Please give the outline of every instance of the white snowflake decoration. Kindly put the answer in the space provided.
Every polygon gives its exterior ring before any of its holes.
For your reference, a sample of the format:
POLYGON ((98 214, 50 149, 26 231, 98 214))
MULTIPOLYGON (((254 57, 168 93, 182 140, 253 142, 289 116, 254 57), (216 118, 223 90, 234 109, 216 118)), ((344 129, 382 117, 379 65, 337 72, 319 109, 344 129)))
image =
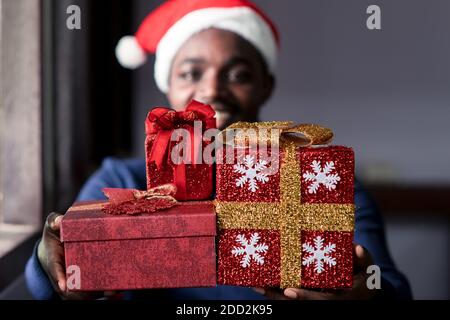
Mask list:
POLYGON ((248 188, 251 192, 255 192, 258 188, 257 182, 265 183, 269 181, 266 173, 263 173, 264 170, 267 169, 267 162, 263 160, 258 161, 255 165, 254 160, 254 156, 246 155, 244 159, 244 165, 240 164, 233 165, 234 171, 242 175, 240 178, 236 179, 236 187, 242 187, 248 182, 249 186, 248 188))
POLYGON ((240 262, 241 266, 245 268, 249 266, 252 259, 259 265, 264 265, 264 258, 261 254, 267 252, 268 246, 264 243, 258 244, 260 237, 258 233, 253 233, 248 241, 244 235, 240 234, 236 237, 236 241, 241 245, 239 246, 235 246, 232 250, 232 254, 237 257, 243 255, 243 256, 240 262))
POLYGON ((318 235, 314 240, 314 248, 309 242, 302 245, 303 251, 309 253, 310 255, 306 257, 303 257, 303 262, 301 263, 305 266, 310 266, 311 264, 315 264, 314 271, 319 274, 324 271, 324 263, 331 267, 336 265, 336 259, 330 256, 331 253, 335 251, 336 245, 332 243, 328 243, 324 248, 323 246, 323 239, 318 235))
POLYGON ((303 178, 308 182, 312 182, 308 187, 308 193, 316 193, 322 183, 330 192, 336 188, 336 185, 341 179, 337 173, 331 173, 335 168, 333 161, 328 162, 327 161, 323 169, 319 161, 314 160, 310 166, 313 170, 313 172, 308 171, 303 174, 303 178))

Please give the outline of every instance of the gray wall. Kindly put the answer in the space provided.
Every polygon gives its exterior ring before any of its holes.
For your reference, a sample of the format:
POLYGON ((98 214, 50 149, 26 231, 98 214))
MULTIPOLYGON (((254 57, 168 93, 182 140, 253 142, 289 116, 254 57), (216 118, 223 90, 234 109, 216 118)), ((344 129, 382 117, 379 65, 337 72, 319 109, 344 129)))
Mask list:
POLYGON ((283 44, 278 79, 279 83, 278 90, 263 113, 264 118, 286 118, 306 122, 316 122, 325 124, 336 130, 336 142, 354 146, 360 175, 369 178, 387 179, 407 183, 449 183, 450 137, 450 22, 450 1, 399 0, 393 1, 317 1, 304 1, 259 1, 277 23, 283 37, 283 44), (382 30, 370 31, 365 27, 366 9, 369 4, 379 4, 382 11, 382 30), (287 14, 288 10, 297 14, 287 14))
POLYGON ((408 217, 388 215, 386 221, 386 234, 391 253, 399 269, 406 275, 410 282, 415 299, 450 299, 450 292, 449 288, 450 282, 450 252, 449 248, 450 240, 450 231, 448 217, 435 218, 430 218, 425 215, 408 217))
MULTIPOLYGON (((392 182, 402 184, 450 185, 450 179, 450 125, 450 18, 450 0, 400 0, 392 1, 342 0, 322 0, 282 1, 260 0, 255 2, 268 12, 279 28, 282 36, 282 46, 276 91, 262 112, 262 120, 290 120, 321 123, 334 129, 336 136, 335 143, 351 146, 355 148, 358 175, 369 182, 392 182), (366 8, 372 4, 380 5, 382 12, 382 30, 370 31, 366 28, 366 8)), ((432 218, 423 213, 425 218, 388 218, 387 223, 388 239, 396 261, 410 278, 416 298, 449 298, 449 245, 448 218, 432 218)), ((153 81, 152 60, 134 74, 135 90, 133 107, 136 126, 134 131, 135 155, 143 155, 143 118, 150 107, 165 104, 165 99, 157 90, 153 81)), ((135 27, 161 1, 135 0, 137 4, 135 15, 135 27)))

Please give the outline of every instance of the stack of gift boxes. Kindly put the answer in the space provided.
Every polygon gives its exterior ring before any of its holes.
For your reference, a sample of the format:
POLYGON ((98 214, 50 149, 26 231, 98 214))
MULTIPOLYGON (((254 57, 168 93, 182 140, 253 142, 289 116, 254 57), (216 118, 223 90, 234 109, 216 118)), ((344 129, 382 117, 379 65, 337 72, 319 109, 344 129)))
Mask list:
POLYGON ((146 139, 147 191, 128 191, 128 197, 118 197, 103 201, 75 203, 67 212, 62 222, 62 233, 68 277, 72 270, 79 270, 80 278, 76 291, 192 287, 212 287, 218 285, 230 285, 260 287, 346 288, 352 286, 354 211, 354 155, 351 148, 329 144, 333 135, 330 130, 317 125, 297 125, 287 122, 236 123, 225 129, 215 140, 216 165, 199 161, 211 142, 199 139, 198 135, 215 128, 214 110, 193 100, 182 113, 160 107, 153 109, 146 119, 146 139), (147 200, 152 209, 139 214, 112 214, 103 208, 120 203, 120 208, 146 205, 147 200), (173 135, 178 128, 184 129, 190 141, 180 154, 185 161, 180 162, 173 159, 174 150, 186 136, 174 140, 173 135), (175 187, 173 194, 159 195, 156 187, 167 184, 175 187), (173 196, 174 201, 159 207, 161 198, 173 196), (201 130, 194 129, 194 122, 201 123, 201 130))

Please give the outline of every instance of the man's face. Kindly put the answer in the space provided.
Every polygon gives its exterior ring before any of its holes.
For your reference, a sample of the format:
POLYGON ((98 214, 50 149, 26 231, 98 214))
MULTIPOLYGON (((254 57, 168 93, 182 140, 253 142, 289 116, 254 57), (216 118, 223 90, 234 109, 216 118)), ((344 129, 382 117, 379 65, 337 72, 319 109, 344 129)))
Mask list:
POLYGON ((216 29, 209 29, 192 36, 179 50, 173 62, 169 80, 168 100, 175 110, 182 110, 191 99, 212 105, 216 112, 217 126, 222 129, 235 121, 257 121, 260 106, 269 98, 273 88, 273 79, 268 73, 261 56, 253 46, 235 34, 230 32, 216 29))

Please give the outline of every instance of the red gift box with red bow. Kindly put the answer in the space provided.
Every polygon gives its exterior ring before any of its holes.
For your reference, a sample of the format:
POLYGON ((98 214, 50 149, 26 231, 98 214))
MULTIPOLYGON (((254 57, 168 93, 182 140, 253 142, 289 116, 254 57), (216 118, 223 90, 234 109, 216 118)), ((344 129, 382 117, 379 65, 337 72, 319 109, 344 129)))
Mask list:
POLYGON ((209 199, 213 192, 213 165, 203 162, 203 150, 211 142, 203 140, 203 134, 206 130, 216 128, 215 112, 211 107, 193 100, 183 111, 175 111, 167 108, 159 107, 152 109, 149 113, 146 120, 146 139, 145 144, 147 179, 147 187, 152 188, 162 184, 171 183, 175 184, 177 188, 177 193, 174 197, 178 200, 200 200, 209 199), (180 143, 182 139, 186 139, 187 152, 191 153, 179 163, 175 163, 172 158, 182 153, 172 153, 175 146, 180 143), (185 136, 181 135, 173 141, 178 129, 184 130, 185 136), (200 125, 200 131, 195 131, 195 124, 200 125))
POLYGON ((111 203, 107 201, 76 202, 65 215, 62 221, 61 236, 64 246, 68 289, 72 291, 96 291, 156 288, 195 287, 210 287, 216 285, 216 264, 215 245, 216 223, 213 205, 208 201, 199 201, 178 203, 171 208, 157 211, 149 214, 129 215, 113 215, 105 213, 103 208, 111 203))

